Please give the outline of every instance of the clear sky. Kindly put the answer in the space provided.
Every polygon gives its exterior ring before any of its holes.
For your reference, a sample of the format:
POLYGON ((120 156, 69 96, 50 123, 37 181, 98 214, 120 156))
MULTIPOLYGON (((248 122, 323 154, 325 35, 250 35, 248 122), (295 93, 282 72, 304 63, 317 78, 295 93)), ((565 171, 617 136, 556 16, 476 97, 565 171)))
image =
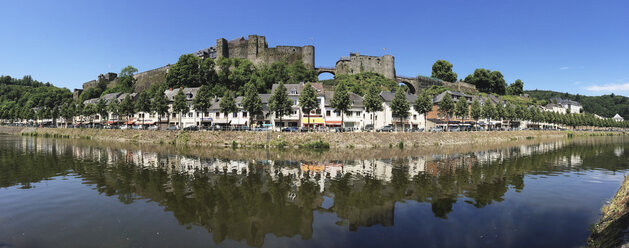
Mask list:
POLYGON ((34 79, 69 88, 80 88, 82 83, 96 78, 99 73, 118 72, 128 64, 144 71, 175 62, 181 54, 193 52, 214 45, 217 38, 231 39, 252 34, 264 35, 269 45, 315 45, 316 66, 333 66, 339 58, 353 52, 378 56, 389 54, 395 56, 397 74, 407 76, 430 75, 432 64, 438 59, 449 60, 454 66, 454 71, 462 78, 479 68, 502 71, 508 84, 519 78, 525 82, 525 89, 544 89, 591 95, 614 93, 629 96, 629 1, 597 1, 575 0, 513 1, 509 0, 481 1, 462 0, 458 1, 298 1, 143 1, 85 0, 63 1, 0 1, 0 74, 16 77, 32 75, 34 79))

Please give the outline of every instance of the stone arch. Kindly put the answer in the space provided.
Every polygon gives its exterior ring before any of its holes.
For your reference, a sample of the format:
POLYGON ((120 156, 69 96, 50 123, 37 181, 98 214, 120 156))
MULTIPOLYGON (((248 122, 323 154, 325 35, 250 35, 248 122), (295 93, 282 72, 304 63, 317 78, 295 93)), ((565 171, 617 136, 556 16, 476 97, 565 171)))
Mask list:
POLYGON ((411 94, 417 94, 417 88, 416 90, 414 83, 409 80, 400 79, 396 80, 399 85, 400 83, 406 85, 408 87, 409 91, 408 93, 411 94))
POLYGON ((328 80, 333 79, 335 78, 335 74, 331 72, 323 71, 325 72, 318 72, 317 74, 317 78, 319 81, 324 80, 328 80), (327 75, 331 75, 331 77, 326 77, 327 75), (323 76, 325 78, 322 78, 322 74, 323 76))

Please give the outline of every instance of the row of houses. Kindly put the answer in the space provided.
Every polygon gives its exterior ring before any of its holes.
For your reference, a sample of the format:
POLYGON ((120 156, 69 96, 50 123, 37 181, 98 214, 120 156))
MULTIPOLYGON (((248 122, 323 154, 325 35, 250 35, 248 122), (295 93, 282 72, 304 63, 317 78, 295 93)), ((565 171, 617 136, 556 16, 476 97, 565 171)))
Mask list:
MULTIPOLYGON (((311 83, 317 94, 318 108, 308 113, 304 113, 299 106, 299 96, 305 85, 304 83, 297 84, 285 84, 288 96, 292 103, 293 110, 286 115, 280 117, 270 112, 268 105, 272 94, 276 91, 278 84, 273 85, 271 94, 260 94, 263 107, 263 113, 252 118, 242 105, 243 97, 234 98, 239 111, 231 113, 222 113, 219 106, 220 98, 216 97, 212 99, 212 104, 209 109, 201 110, 194 109, 192 102, 200 88, 183 88, 167 89, 164 93, 170 103, 170 110, 178 92, 183 91, 191 111, 184 113, 178 113, 171 111, 167 115, 139 112, 129 116, 122 116, 111 113, 104 119, 98 114, 91 116, 77 116, 73 124, 129 125, 157 125, 163 128, 170 126, 186 127, 190 126, 209 127, 271 126, 276 127, 294 127, 331 128, 342 127, 353 130, 361 130, 367 127, 377 129, 390 125, 400 128, 410 128, 415 129, 427 127, 453 125, 482 125, 503 126, 503 121, 484 119, 476 121, 469 116, 465 117, 452 116, 448 118, 440 111, 438 106, 446 94, 449 94, 454 102, 465 101, 470 105, 476 98, 483 105, 489 102, 494 105, 506 105, 499 97, 491 95, 483 96, 470 95, 454 91, 446 91, 433 97, 433 106, 431 111, 426 114, 426 118, 411 107, 408 118, 401 119, 394 115, 391 108, 391 104, 396 92, 384 91, 379 93, 383 103, 383 111, 372 113, 366 111, 363 102, 363 96, 349 92, 353 107, 342 115, 331 106, 331 101, 335 92, 324 90, 322 83, 311 83)), ((551 103, 541 108, 541 110, 562 113, 582 113, 582 107, 578 102, 556 98, 551 103)), ((101 98, 108 103, 115 101, 121 102, 125 97, 130 96, 133 100, 137 95, 133 93, 111 93, 98 98, 86 100, 84 104, 96 104, 101 98)), ((510 127, 527 127, 525 122, 509 122, 510 127)), ((416 99, 417 95, 407 94, 406 99, 411 105, 416 99)))

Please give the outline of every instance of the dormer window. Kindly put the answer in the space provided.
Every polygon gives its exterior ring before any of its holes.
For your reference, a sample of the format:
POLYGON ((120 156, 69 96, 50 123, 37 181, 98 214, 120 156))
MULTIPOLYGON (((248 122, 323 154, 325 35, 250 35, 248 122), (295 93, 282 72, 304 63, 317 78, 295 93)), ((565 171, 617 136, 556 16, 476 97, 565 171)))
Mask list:
POLYGON ((291 94, 295 95, 296 93, 297 95, 297 92, 295 88, 291 88, 290 93, 291 94))

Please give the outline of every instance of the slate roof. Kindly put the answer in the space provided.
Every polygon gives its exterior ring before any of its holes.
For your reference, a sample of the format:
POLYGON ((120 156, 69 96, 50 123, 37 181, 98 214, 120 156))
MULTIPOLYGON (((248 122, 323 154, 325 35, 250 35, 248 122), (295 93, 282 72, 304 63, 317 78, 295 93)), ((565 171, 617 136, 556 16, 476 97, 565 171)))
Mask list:
MULTIPOLYGON (((300 94, 302 90, 305 85, 304 83, 300 83, 298 84, 283 84, 286 88, 289 95, 295 95, 290 93, 292 92, 290 91, 295 90, 298 96, 300 94)), ((324 92, 323 84, 321 83, 311 83, 311 84, 317 93, 318 96, 322 96, 324 92)), ((275 89, 280 85, 278 84, 273 84, 272 87, 272 91, 270 92, 275 92, 275 89)))
MULTIPOLYGON (((195 97, 197 92, 198 92, 199 88, 198 87, 196 88, 183 88, 183 92, 187 95, 187 100, 191 100, 195 97)), ((168 89, 164 91, 164 93, 169 100, 170 101, 174 101, 174 98, 179 91, 182 89, 178 88, 175 88, 177 89, 168 89)))
POLYGON ((566 105, 571 104, 569 105, 580 106, 582 105, 578 102, 572 100, 564 99, 563 99, 559 97, 555 97, 550 99, 551 102, 555 101, 558 103, 556 104, 566 105))
MULTIPOLYGON (((393 100, 395 96, 395 92, 391 91, 383 91, 379 94, 385 103, 389 103, 393 100)), ((405 95, 405 96, 407 100, 410 104, 413 104, 417 97, 416 95, 408 94, 405 95)))
MULTIPOLYGON (((348 92, 351 100, 352 100, 352 108, 364 108, 363 99, 364 98, 359 95, 352 92, 348 92)), ((331 106, 331 101, 335 92, 327 91, 325 92, 324 93, 324 104, 326 107, 331 106)))

